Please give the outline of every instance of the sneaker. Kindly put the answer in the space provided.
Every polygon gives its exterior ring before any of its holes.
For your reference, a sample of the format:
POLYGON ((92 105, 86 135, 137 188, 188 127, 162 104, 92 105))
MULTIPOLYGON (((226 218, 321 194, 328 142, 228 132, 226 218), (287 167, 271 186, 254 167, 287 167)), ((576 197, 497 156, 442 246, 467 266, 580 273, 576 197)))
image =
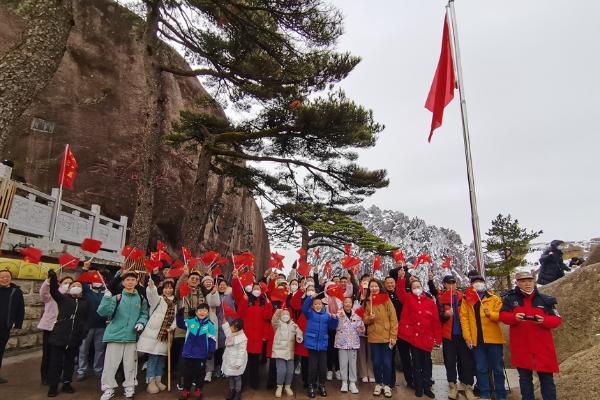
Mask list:
POLYGON ((392 396, 392 389, 388 386, 387 385, 383 387, 383 389, 384 397, 389 398, 393 397, 392 396))
POLYGON ((343 381, 342 384, 340 391, 344 393, 348 392, 348 383, 347 381, 343 381))
POLYGON ((327 381, 332 381, 333 377, 333 371, 328 371, 327 374, 327 381))
POLYGON ((157 382, 153 379, 152 379, 147 386, 146 391, 150 394, 156 394, 160 392, 160 390, 156 383, 157 382))
POLYGON ((198 388, 197 387, 194 391, 194 398, 197 400, 201 400, 202 398, 202 393, 200 389, 198 388))
POLYGON ((115 395, 114 389, 105 389, 103 393, 100 398, 100 400, 111 400, 115 395))
POLYGON ((369 382, 369 378, 365 376, 366 377, 362 377, 362 383, 367 383, 369 382))
POLYGON ((275 392, 275 397, 277 398, 281 398, 283 389, 283 385, 277 385, 277 388, 275 392))
POLYGON ((432 391, 430 387, 429 388, 425 388, 423 392, 425 396, 429 397, 429 398, 433 399, 435 398, 435 394, 432 391))
POLYGON ((369 382, 371 383, 375 383, 376 381, 374 377, 370 377, 372 378, 369 378, 369 382))
POLYGON ((70 394, 75 393, 75 389, 71 386, 70 382, 66 382, 68 383, 63 383, 61 390, 62 392, 70 394))
POLYGON ((179 392, 182 392, 183 390, 183 384, 179 382, 180 383, 177 383, 176 387, 179 392))
POLYGON ((373 394, 374 396, 378 396, 381 395, 383 388, 381 385, 377 384, 374 389, 373 394))
POLYGON ((210 372, 206 372, 205 378, 204 381, 210 383, 212 380, 212 372, 208 371, 210 372))
POLYGON ((340 381, 342 380, 341 376, 341 372, 340 371, 336 371, 335 374, 336 380, 340 381))
POLYGON ((160 391, 164 391, 167 390, 167 385, 163 384, 158 378, 155 381, 155 382, 160 391))
POLYGON ((293 390, 292 390, 290 385, 285 385, 284 388, 284 390, 287 396, 293 397, 294 395, 294 394, 293 390))
POLYGON ((126 387, 125 389, 124 387, 124 392, 125 398, 129 399, 133 399, 135 394, 135 387, 126 387))
POLYGON ((189 391, 185 390, 181 390, 178 399, 181 400, 185 400, 189 399, 189 391))
POLYGON ((359 392, 358 388, 357 387, 355 382, 350 382, 349 387, 350 392, 353 394, 358 394, 359 392))

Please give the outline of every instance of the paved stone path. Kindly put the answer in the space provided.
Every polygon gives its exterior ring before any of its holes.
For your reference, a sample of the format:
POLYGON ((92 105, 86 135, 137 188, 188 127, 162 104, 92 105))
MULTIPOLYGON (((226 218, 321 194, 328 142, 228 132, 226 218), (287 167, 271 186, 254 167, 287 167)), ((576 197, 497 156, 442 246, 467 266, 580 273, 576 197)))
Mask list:
MULTIPOLYGON (((40 384, 39 377, 40 352, 34 352, 5 358, 1 373, 9 382, 0 386, 0 400, 39 400, 46 399, 47 387, 40 384)), ((98 400, 100 395, 99 386, 95 378, 91 377, 83 382, 76 382, 72 384, 76 390, 76 394, 68 394, 60 393, 56 400, 98 400)), ((339 393, 340 382, 334 381, 327 384, 328 400, 350 400, 375 399, 372 395, 373 384, 359 384, 360 393, 356 395, 339 393)), ((205 400, 225 399, 228 392, 226 380, 219 379, 205 386, 204 395, 205 400)), ((447 399, 447 386, 444 367, 435 365, 433 373, 436 384, 432 387, 437 399, 447 399)), ((150 395, 145 392, 145 384, 141 383, 137 388, 136 400, 173 400, 177 398, 177 392, 166 392, 156 395, 150 395)), ((397 380, 403 383, 394 390, 393 399, 416 399, 413 391, 405 387, 400 373, 397 380)), ((274 394, 266 390, 258 391, 247 390, 242 396, 242 400, 275 399, 274 394)), ((513 389, 509 397, 510 400, 518 400, 518 382, 515 371, 508 370, 510 385, 513 389)), ((308 398, 298 378, 294 384, 295 390, 295 398, 304 400, 308 398)), ((121 391, 117 391, 116 399, 125 399, 121 391)), ((460 395, 459 399, 464 400, 464 396, 460 395)), ((284 394, 282 400, 287 399, 284 394)), ((382 395, 379 399, 385 399, 382 395)))

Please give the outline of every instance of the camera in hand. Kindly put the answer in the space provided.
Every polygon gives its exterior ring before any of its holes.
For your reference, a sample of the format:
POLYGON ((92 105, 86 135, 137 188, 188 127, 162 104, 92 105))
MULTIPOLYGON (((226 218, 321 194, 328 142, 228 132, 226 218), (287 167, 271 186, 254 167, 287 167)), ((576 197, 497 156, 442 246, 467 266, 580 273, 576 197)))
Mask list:
POLYGON ((537 316, 535 315, 524 315, 523 318, 523 320, 537 321, 537 316))

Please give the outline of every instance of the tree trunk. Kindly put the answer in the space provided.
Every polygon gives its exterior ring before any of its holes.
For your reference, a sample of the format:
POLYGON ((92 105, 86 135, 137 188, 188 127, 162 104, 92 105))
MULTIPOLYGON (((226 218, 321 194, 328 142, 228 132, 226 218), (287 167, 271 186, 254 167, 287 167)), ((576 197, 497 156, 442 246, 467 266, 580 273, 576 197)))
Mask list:
POLYGON ((155 182, 159 157, 159 151, 165 127, 165 97, 160 66, 161 64, 160 41, 157 35, 159 10, 162 4, 162 0, 148 4, 146 27, 144 34, 144 44, 146 52, 144 59, 144 67, 147 85, 149 90, 147 107, 145 112, 146 122, 144 129, 142 142, 140 147, 141 171, 137 189, 136 207, 131 228, 130 244, 143 249, 147 248, 152 230, 155 192, 155 182))
POLYGON ((189 203, 182 223, 180 241, 182 245, 189 248, 193 251, 198 249, 200 243, 204 238, 204 234, 208 216, 208 208, 207 200, 208 184, 212 156, 210 152, 206 150, 206 146, 202 146, 198 156, 198 166, 194 183, 189 203))
POLYGON ((308 250, 309 242, 310 241, 309 232, 307 228, 303 226, 302 225, 301 232, 301 246, 306 250, 308 250))
POLYGON ((8 141, 10 130, 13 125, 35 98, 48 84, 59 66, 65 51, 67 42, 73 23, 73 12, 71 0, 36 0, 28 3, 27 18, 27 24, 22 41, 6 53, 0 60, 0 154, 4 154, 5 147, 8 141))

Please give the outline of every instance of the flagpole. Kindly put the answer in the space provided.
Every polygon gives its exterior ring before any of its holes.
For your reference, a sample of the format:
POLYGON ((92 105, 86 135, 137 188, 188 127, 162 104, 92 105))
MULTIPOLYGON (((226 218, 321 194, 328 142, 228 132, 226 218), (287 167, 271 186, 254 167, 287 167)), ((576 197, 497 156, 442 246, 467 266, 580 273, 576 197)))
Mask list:
POLYGON ((449 0, 447 7, 449 10, 452 40, 453 57, 456 70, 456 79, 458 84, 463 131, 465 153, 470 200, 472 227, 474 237, 477 268, 481 275, 485 277, 485 272, 480 229, 475 189, 475 185, 472 162, 466 102, 464 90, 460 52, 457 30, 457 26, 454 5, 454 0, 449 0))
POLYGON ((65 147, 63 160, 61 165, 60 174, 61 174, 60 178, 60 182, 58 195, 57 200, 55 206, 55 211, 53 223, 51 229, 51 233, 50 240, 54 241, 56 234, 56 230, 57 222, 61 206, 62 196, 63 192, 64 176, 66 172, 66 163, 69 146, 69 144, 66 144, 65 147))

